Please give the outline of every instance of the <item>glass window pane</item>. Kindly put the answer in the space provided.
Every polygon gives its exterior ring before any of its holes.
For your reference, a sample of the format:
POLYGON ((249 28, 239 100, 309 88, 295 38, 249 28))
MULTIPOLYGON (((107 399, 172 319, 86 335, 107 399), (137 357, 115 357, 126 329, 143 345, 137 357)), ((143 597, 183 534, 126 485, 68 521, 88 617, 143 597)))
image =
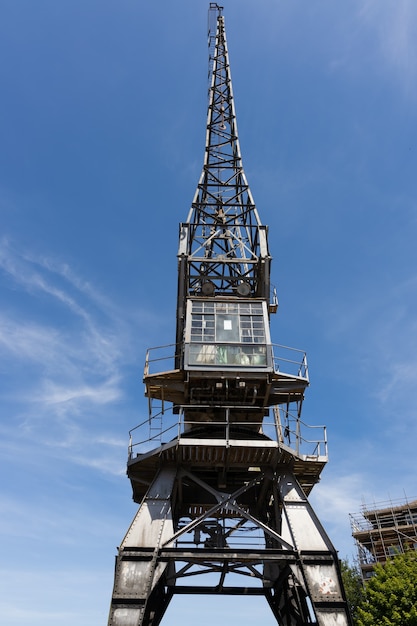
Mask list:
POLYGON ((221 342, 239 342, 240 339, 239 334, 238 321, 238 317, 234 315, 221 314, 217 314, 216 319, 216 341, 221 342))

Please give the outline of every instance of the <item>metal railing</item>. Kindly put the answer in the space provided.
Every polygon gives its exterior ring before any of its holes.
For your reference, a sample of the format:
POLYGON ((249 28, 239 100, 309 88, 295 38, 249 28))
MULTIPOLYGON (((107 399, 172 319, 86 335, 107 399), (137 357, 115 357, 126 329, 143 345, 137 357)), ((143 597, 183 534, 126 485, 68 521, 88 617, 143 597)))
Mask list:
MULTIPOLYGON (((308 371, 307 356, 305 351, 278 344, 268 344, 267 347, 271 348, 273 368, 276 373, 283 373, 298 377, 308 381, 309 379, 308 371)), ((168 344, 168 345, 153 347, 148 349, 146 354, 144 370, 145 377, 151 375, 166 371, 171 371, 176 369, 176 363, 182 354, 183 344, 168 344)), ((253 344, 243 344, 247 347, 253 344)))
POLYGON ((308 381, 309 380, 308 371, 307 356, 305 351, 278 344, 271 344, 274 371, 292 375, 302 378, 308 381))
MULTIPOLYGON (((205 438, 210 438, 227 441, 236 437, 236 432, 247 433, 247 439, 259 439, 263 437, 267 440, 274 441, 293 452, 297 457, 306 460, 316 461, 326 459, 328 454, 327 443, 327 434, 325 426, 312 426, 305 423, 297 416, 283 410, 279 407, 274 407, 269 416, 264 417, 261 423, 257 420, 241 422, 230 419, 229 409, 234 407, 225 408, 225 419, 212 422, 193 421, 187 417, 187 411, 197 407, 188 405, 180 408, 179 414, 173 414, 172 409, 158 412, 129 431, 129 459, 154 450, 164 444, 190 434, 198 429, 205 428, 205 438), (319 436, 310 438, 307 434, 319 432, 319 436)), ((199 404, 197 409, 204 410, 204 406, 199 404)))
POLYGON ((182 344, 168 344, 166 345, 149 348, 146 353, 144 371, 144 376, 155 374, 164 371, 170 371, 175 369, 176 360, 180 357, 181 353, 182 344))

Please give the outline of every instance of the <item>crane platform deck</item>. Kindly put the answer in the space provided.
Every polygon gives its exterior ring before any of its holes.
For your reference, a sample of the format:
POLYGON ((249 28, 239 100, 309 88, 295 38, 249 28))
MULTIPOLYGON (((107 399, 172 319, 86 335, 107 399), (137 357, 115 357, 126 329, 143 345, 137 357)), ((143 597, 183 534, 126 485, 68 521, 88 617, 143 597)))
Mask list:
POLYGON ((182 466, 205 473, 216 473, 225 469, 229 473, 242 474, 268 470, 272 472, 285 468, 291 470, 307 495, 319 480, 322 471, 327 462, 327 455, 297 455, 293 449, 286 445, 273 440, 257 439, 216 439, 185 436, 177 438, 143 454, 139 453, 128 461, 127 473, 131 481, 134 501, 141 502, 160 467, 171 463, 178 466, 182 466))
POLYGON ((256 387, 256 405, 265 407, 290 402, 296 402, 303 399, 305 391, 309 384, 308 378, 280 372, 268 372, 241 370, 220 370, 216 373, 203 371, 191 372, 178 369, 144 375, 145 391, 146 397, 181 405, 187 404, 195 395, 197 388, 203 393, 210 394, 210 384, 216 384, 216 400, 227 400, 226 396, 222 399, 221 384, 225 391, 224 395, 231 392, 237 386, 238 390, 233 396, 233 402, 236 403, 236 396, 243 396, 246 387, 251 393, 256 387))

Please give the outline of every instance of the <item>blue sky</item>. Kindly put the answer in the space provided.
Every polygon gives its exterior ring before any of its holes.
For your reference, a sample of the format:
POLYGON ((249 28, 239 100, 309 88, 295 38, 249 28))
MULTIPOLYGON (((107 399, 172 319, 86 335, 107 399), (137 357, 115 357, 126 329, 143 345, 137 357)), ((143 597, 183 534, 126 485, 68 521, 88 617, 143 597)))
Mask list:
MULTIPOLYGON (((145 2, 141 0, 3 0, 0 18, 0 212, 0 323, 1 569, 0 610, 4 625, 98 626, 106 623, 113 581, 114 554, 136 510, 125 473, 128 431, 148 414, 141 381, 146 347, 174 342, 178 223, 186 218, 201 169, 205 135, 207 72, 206 30, 208 2, 197 0, 145 2)), ((308 350, 311 382, 303 412, 305 422, 328 425, 330 460, 311 500, 341 556, 354 556, 348 516, 366 502, 417 496, 415 461, 417 433, 417 251, 417 4, 412 0, 353 0, 349 3, 270 0, 225 0, 225 18, 244 167, 262 220, 269 227, 274 279, 281 305, 272 325, 273 341, 308 350)), ((202 626, 221 618, 230 625, 275 624, 265 602, 180 598, 169 607, 165 622, 174 625, 197 619, 202 626)))

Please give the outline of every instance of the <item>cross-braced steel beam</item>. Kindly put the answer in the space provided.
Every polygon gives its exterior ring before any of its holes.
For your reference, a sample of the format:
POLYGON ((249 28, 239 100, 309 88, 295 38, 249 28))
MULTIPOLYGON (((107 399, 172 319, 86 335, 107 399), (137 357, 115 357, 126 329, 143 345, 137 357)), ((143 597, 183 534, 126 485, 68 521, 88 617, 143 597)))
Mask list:
POLYGON ((158 626, 173 594, 264 595, 279 624, 295 626, 315 623, 321 625, 348 624, 336 553, 294 475, 265 468, 232 492, 217 489, 213 486, 208 468, 196 468, 192 471, 172 466, 161 469, 150 488, 119 550, 110 626, 158 626), (195 506, 196 488, 199 494, 199 506, 195 506))

